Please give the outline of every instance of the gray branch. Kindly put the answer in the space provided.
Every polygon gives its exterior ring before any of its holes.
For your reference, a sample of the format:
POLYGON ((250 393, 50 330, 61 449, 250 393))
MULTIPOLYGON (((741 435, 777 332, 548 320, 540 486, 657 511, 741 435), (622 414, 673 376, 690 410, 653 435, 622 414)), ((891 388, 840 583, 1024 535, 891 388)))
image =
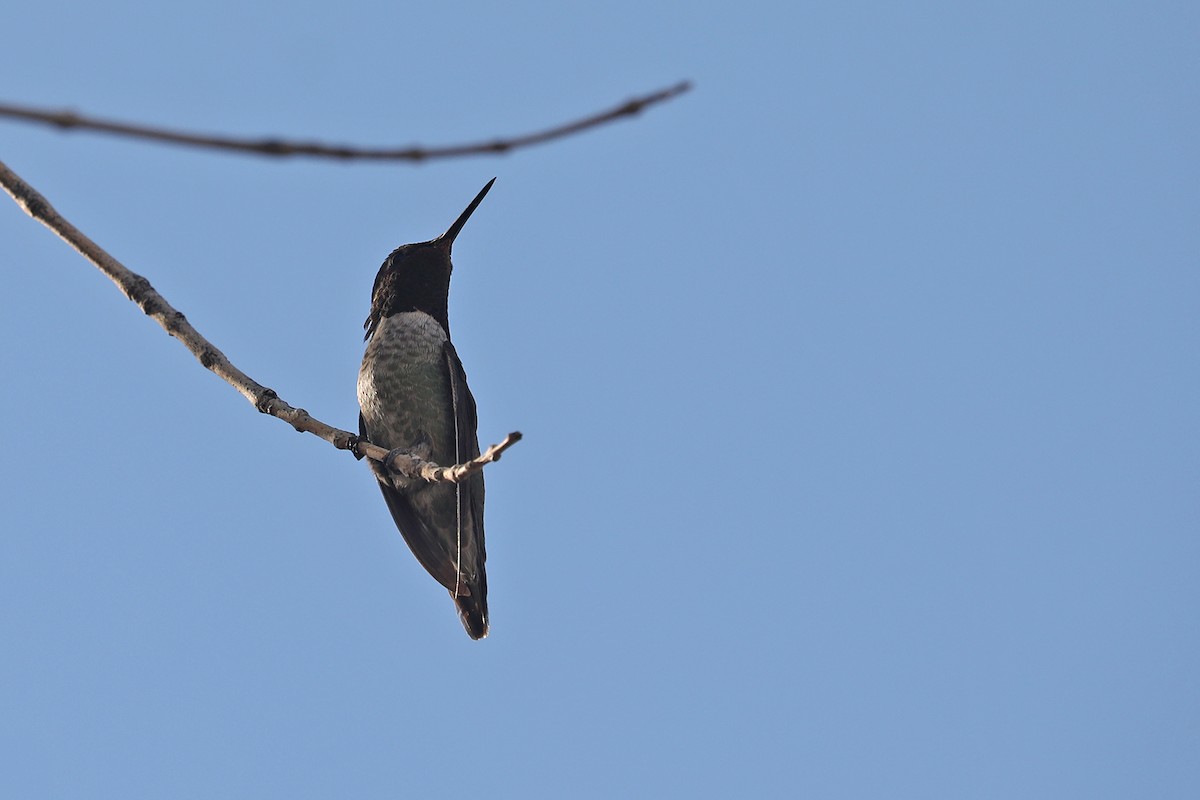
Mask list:
POLYGON ((431 483, 444 482, 458 483, 481 469, 487 464, 499 460, 504 451, 520 440, 523 435, 519 432, 512 432, 500 443, 491 445, 482 454, 466 462, 448 467, 442 467, 432 462, 426 461, 411 453, 395 452, 385 463, 384 458, 388 457, 389 452, 373 444, 363 443, 364 452, 368 457, 386 464, 405 477, 420 477, 431 483))
MULTIPOLYGON (((259 384, 231 363, 223 353, 192 326, 183 314, 175 309, 157 292, 146 278, 128 269, 60 215, 40 193, 0 162, 0 183, 17 204, 32 217, 43 224, 98 268, 117 285, 124 295, 192 352, 201 364, 232 386, 261 412, 276 417, 293 426, 297 431, 310 433, 359 458, 364 456, 382 462, 389 452, 348 431, 338 429, 312 417, 304 409, 291 406, 270 389, 259 384)), ((505 450, 521 438, 521 433, 513 432, 501 444, 490 446, 485 453, 466 463, 444 467, 413 457, 393 457, 394 468, 406 477, 424 479, 431 482, 458 481, 500 457, 505 450)))
POLYGON ((512 150, 548 142, 626 117, 635 116, 647 107, 667 101, 689 90, 692 84, 686 81, 673 86, 628 100, 611 109, 536 132, 510 137, 453 145, 426 147, 419 146, 375 148, 292 141, 277 138, 255 139, 203 134, 86 116, 70 110, 55 110, 0 103, 0 117, 44 124, 65 130, 82 129, 179 145, 200 147, 271 156, 301 156, 343 159, 422 162, 430 159, 506 153, 512 150))

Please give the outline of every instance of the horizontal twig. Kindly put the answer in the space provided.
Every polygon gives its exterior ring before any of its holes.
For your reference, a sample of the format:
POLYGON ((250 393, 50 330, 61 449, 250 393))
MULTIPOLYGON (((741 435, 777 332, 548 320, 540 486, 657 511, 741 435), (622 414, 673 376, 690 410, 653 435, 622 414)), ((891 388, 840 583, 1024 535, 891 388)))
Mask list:
POLYGON ((635 115, 650 106, 667 101, 689 90, 691 83, 684 81, 673 86, 628 100, 609 110, 536 132, 516 136, 455 145, 425 147, 417 146, 377 148, 294 141, 278 138, 243 138, 220 135, 209 135, 86 116, 70 110, 55 110, 0 103, 0 117, 45 124, 66 130, 81 129, 174 144, 272 156, 303 156, 351 160, 422 161, 432 159, 503 153, 565 137, 621 118, 635 115))

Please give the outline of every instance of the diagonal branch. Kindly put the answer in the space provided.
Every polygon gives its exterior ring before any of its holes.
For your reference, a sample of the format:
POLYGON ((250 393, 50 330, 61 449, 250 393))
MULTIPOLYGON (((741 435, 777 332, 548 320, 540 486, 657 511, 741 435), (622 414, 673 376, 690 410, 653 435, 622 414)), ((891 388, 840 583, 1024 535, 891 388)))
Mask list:
POLYGON ((201 134, 145 125, 88 117, 69 110, 52 110, 0 103, 0 116, 58 127, 65 130, 82 129, 181 145, 201 147, 271 156, 303 156, 345 159, 421 162, 429 159, 505 153, 509 151, 558 139, 625 117, 633 116, 650 106, 667 101, 689 90, 691 83, 684 81, 673 86, 628 100, 611 109, 536 132, 510 137, 464 144, 428 147, 375 148, 292 141, 275 138, 253 139, 201 134))
POLYGON ((466 462, 449 467, 442 467, 432 462, 425 461, 414 454, 401 450, 385 451, 375 445, 368 443, 364 445, 374 451, 382 451, 385 455, 380 459, 373 451, 365 454, 406 477, 418 476, 431 483, 444 482, 457 483, 479 471, 488 464, 499 460, 504 451, 523 438, 521 432, 512 432, 500 443, 491 445, 485 452, 466 462))
MULTIPOLYGON (((202 365, 231 385, 261 412, 274 416, 293 426, 297 431, 310 433, 360 458, 364 456, 382 462, 389 451, 366 441, 351 432, 338 429, 312 417, 303 408, 294 408, 279 397, 272 389, 262 386, 232 364, 220 350, 203 336, 155 290, 146 278, 129 270, 61 216, 41 194, 0 162, 0 184, 29 215, 43 224, 98 268, 115 283, 125 296, 192 352, 202 365)), ((466 463, 444 467, 417 459, 395 458, 393 467, 407 478, 422 478, 431 482, 458 481, 500 457, 501 453, 521 438, 521 433, 513 432, 501 444, 490 446, 485 453, 466 463)))

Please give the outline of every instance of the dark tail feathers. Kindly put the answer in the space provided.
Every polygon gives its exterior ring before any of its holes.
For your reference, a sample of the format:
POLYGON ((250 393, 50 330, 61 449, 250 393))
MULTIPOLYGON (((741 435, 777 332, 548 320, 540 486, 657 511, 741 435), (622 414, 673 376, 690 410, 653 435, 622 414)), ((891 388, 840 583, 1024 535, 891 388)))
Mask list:
POLYGON ((479 595, 459 596, 454 598, 462 624, 471 638, 477 640, 484 638, 488 635, 489 626, 487 612, 486 595, 480 591, 479 595))

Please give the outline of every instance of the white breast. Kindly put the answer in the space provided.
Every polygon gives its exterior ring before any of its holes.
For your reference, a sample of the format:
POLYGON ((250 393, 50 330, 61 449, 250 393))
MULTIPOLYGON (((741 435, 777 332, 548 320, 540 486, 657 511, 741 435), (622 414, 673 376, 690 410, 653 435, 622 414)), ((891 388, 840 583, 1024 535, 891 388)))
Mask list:
POLYGON ((372 441, 386 447, 410 447, 424 439, 444 441, 445 429, 452 421, 444 348, 448 337, 436 320, 422 312, 404 312, 381 319, 366 349, 357 384, 359 405, 372 441))
POLYGON ((369 344, 364 358, 375 358, 415 365, 423 363, 440 362, 443 356, 443 347, 447 340, 446 333, 435 319, 424 312, 415 311, 395 314, 381 319, 369 344))

